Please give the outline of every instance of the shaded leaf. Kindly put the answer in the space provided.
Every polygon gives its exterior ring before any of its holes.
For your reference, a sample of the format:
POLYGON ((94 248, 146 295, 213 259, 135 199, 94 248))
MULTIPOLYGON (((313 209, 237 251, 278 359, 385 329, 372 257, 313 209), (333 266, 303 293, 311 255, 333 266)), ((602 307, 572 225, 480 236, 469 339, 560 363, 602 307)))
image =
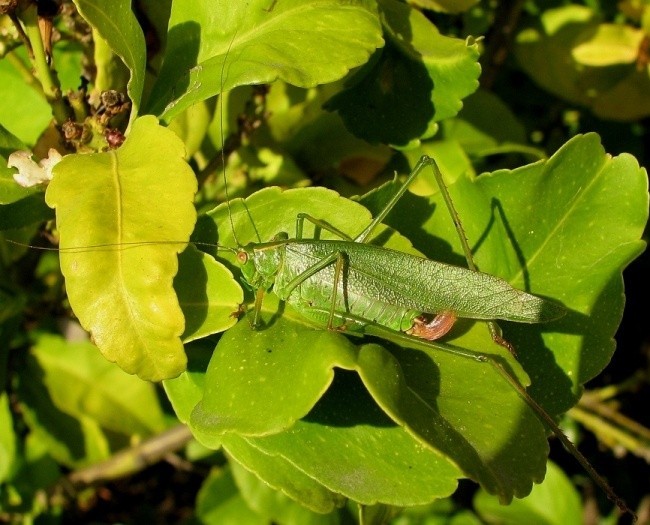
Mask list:
POLYGON ((369 64, 363 68, 349 81, 350 87, 333 97, 327 104, 327 109, 338 111, 347 127, 353 134, 372 143, 380 142, 390 144, 405 145, 412 141, 432 136, 437 129, 437 122, 456 115, 462 106, 462 99, 477 89, 480 70, 477 44, 441 35, 433 24, 426 19, 422 13, 394 0, 383 0, 379 2, 387 45, 377 52, 369 64))
POLYGON ((16 437, 13 427, 13 419, 9 405, 9 397, 5 391, 0 394, 0 483, 4 483, 10 476, 16 461, 15 455, 17 451, 16 442, 16 437))
POLYGON ((192 341, 215 333, 222 332, 236 323, 239 315, 239 309, 243 300, 243 292, 241 287, 226 267, 213 259, 210 255, 200 252, 193 246, 189 246, 179 255, 179 271, 174 280, 174 285, 185 320, 185 331, 182 337, 184 342, 192 341))
MULTIPOLYGON (((306 418, 298 422, 289 430, 273 435, 245 439, 254 447, 268 455, 287 462, 331 490, 362 504, 383 503, 402 506, 422 504, 450 494, 455 490, 460 473, 453 463, 428 447, 423 446, 387 417, 364 389, 355 374, 339 372, 333 385, 306 418)), ((228 447, 227 437, 223 444, 228 447)))
POLYGON ((90 417, 104 429, 130 436, 144 437, 164 429, 165 425, 163 414, 152 385, 124 372, 113 364, 108 362, 99 355, 93 345, 85 342, 71 343, 55 336, 44 335, 40 337, 36 345, 32 350, 43 372, 43 381, 55 406, 75 418, 90 417))
POLYGON ((192 171, 184 160, 183 145, 173 133, 158 125, 155 117, 143 117, 133 123, 131 132, 120 149, 104 153, 66 156, 55 168, 55 177, 47 189, 46 200, 57 212, 57 226, 60 233, 61 265, 71 306, 106 358, 117 363, 129 373, 137 373, 142 379, 157 380, 176 376, 185 368, 186 360, 180 338, 184 330, 184 319, 171 283, 178 267, 176 254, 184 248, 183 239, 188 239, 195 221, 195 211, 192 201, 197 185, 192 171))
POLYGON ((263 517, 258 515, 248 507, 237 489, 230 471, 226 469, 212 471, 204 482, 197 496, 196 509, 196 515, 202 524, 209 525, 239 525, 243 523, 250 525, 270 525, 269 521, 263 517))
MULTIPOLYGON (((610 58, 610 66, 602 55, 598 65, 589 67, 580 63, 572 55, 567 57, 567 51, 582 47, 583 55, 589 50, 584 42, 598 34, 600 26, 596 14, 589 8, 577 5, 569 5, 545 11, 541 17, 541 27, 537 29, 527 29, 519 33, 516 38, 515 53, 521 68, 540 86, 561 98, 588 107, 599 117, 620 121, 636 120, 650 114, 650 99, 645 95, 650 89, 650 77, 646 68, 638 69, 633 61, 610 58)), ((596 59, 582 56, 585 61, 592 62, 596 59)), ((582 57, 579 50, 578 58, 582 57)))
MULTIPOLYGON (((534 396, 554 415, 563 412, 575 403, 580 385, 592 378, 607 364, 614 350, 613 336, 622 314, 623 303, 621 271, 645 247, 641 237, 648 213, 647 176, 632 157, 625 154, 612 158, 605 153, 596 134, 573 138, 550 159, 512 170, 503 170, 471 180, 461 176, 450 191, 481 270, 502 277, 518 288, 561 301, 570 311, 565 317, 551 324, 527 326, 504 322, 504 333, 518 350, 518 357, 532 378, 534 396)), ((450 263, 462 264, 458 236, 438 194, 428 199, 405 198, 389 216, 388 223, 399 229, 406 227, 421 234, 412 237, 415 246, 430 256, 450 263)))

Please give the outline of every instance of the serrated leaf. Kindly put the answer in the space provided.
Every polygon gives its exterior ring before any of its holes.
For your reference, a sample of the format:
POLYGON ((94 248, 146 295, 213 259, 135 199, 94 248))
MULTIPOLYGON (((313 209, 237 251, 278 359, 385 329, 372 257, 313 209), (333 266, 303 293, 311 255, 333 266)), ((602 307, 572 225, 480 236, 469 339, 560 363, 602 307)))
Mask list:
MULTIPOLYGON (((297 503, 283 494, 272 489, 253 474, 245 469, 236 462, 231 461, 230 466, 232 474, 241 494, 251 508, 274 523, 280 523, 284 525, 324 525, 328 524, 339 525, 339 516, 335 514, 318 514, 297 503)), ((343 504, 344 499, 340 498, 338 503, 343 504)))
POLYGON ((351 69, 364 63, 375 48, 382 45, 379 24, 373 2, 366 0, 324 0, 306 3, 301 0, 291 0, 269 4, 268 0, 255 0, 234 5, 226 0, 212 1, 181 1, 173 2, 164 63, 147 104, 147 111, 158 115, 168 121, 188 106, 239 85, 269 83, 279 78, 297 86, 308 87, 340 79, 351 69))
POLYGON ((130 0, 114 0, 109 4, 100 0, 73 0, 76 6, 83 17, 101 36, 111 48, 121 59, 130 71, 130 79, 127 85, 127 92, 132 104, 130 119, 131 125, 138 115, 144 87, 146 58, 146 49, 144 36, 139 24, 132 10, 130 0))
POLYGON ((232 434, 224 438, 225 446, 231 459, 235 461, 254 474, 270 487, 300 503, 307 508, 317 513, 328 513, 344 505, 346 498, 329 490, 316 480, 306 474, 282 458, 269 455, 261 451, 243 438, 232 434))
POLYGON ((441 35, 435 26, 418 11, 394 0, 381 0, 379 4, 387 43, 383 49, 377 52, 372 61, 350 80, 351 86, 331 99, 327 104, 327 109, 338 111, 349 130, 355 135, 372 143, 380 142, 388 144, 405 145, 414 140, 431 136, 437 129, 437 122, 456 115, 462 106, 462 99, 477 89, 480 70, 477 44, 441 35))
POLYGON ((508 506, 499 505, 495 499, 484 491, 479 491, 474 498, 473 503, 478 514, 488 523, 499 523, 505 525, 515 525, 523 523, 545 525, 566 525, 573 524, 578 525, 583 523, 583 511, 579 495, 571 481, 567 477, 555 464, 549 462, 546 479, 540 485, 536 485, 530 495, 523 499, 514 501, 508 506))
POLYGON ((185 369, 186 360, 180 338, 184 330, 184 318, 171 284, 178 267, 177 254, 184 248, 183 239, 188 239, 195 221, 196 213, 192 203, 197 184, 192 171, 185 162, 183 145, 173 133, 158 125, 155 117, 144 117, 135 121, 125 143, 117 150, 104 153, 66 156, 55 168, 55 175, 46 193, 47 204, 56 208, 61 250, 61 265, 71 306, 106 358, 115 362, 126 371, 152 381, 176 376, 185 369))

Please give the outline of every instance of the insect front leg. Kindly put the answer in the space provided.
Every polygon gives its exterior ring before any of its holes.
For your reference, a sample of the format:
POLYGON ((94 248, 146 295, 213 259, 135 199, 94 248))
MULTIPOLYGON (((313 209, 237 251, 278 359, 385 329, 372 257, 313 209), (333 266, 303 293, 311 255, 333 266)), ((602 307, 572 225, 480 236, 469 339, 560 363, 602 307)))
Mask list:
POLYGON ((336 235, 345 240, 352 241, 353 238, 327 222, 313 217, 305 213, 300 213, 297 215, 296 226, 296 239, 300 240, 303 239, 303 231, 305 219, 315 225, 316 228, 314 238, 318 239, 320 230, 326 230, 336 235))

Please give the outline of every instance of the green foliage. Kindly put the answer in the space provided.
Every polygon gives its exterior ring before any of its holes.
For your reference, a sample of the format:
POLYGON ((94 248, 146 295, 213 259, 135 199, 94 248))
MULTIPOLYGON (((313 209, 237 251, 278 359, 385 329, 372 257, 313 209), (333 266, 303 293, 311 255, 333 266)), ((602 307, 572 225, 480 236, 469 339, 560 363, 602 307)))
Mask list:
MULTIPOLYGON (((548 143, 531 140, 543 133, 515 88, 495 88, 481 74, 480 53, 489 74, 504 11, 475 2, 364 0, 141 1, 137 3, 76 0, 53 20, 64 39, 54 42, 53 61, 42 44, 28 52, 14 22, 33 40, 39 34, 35 6, 2 15, 0 78, 0 393, 0 519, 55 518, 74 507, 68 488, 106 480, 182 448, 191 435, 170 427, 184 422, 194 439, 184 455, 208 473, 195 500, 194 516, 200 523, 400 523, 447 522, 578 523, 581 512, 578 494, 559 468, 547 465, 549 425, 539 410, 559 418, 577 403, 585 385, 611 361, 624 305, 622 270, 641 253, 648 212, 647 174, 631 154, 607 155, 597 133, 577 134, 567 115, 548 128, 548 143), (354 238, 383 210, 403 180, 390 173, 406 174, 424 153, 437 159, 481 272, 501 277, 516 288, 562 304, 568 314, 547 324, 502 323, 503 335, 517 349, 517 358, 493 340, 486 323, 461 319, 441 341, 429 342, 389 330, 371 318, 364 334, 335 331, 306 318, 268 291, 259 304, 262 326, 252 330, 254 291, 242 285, 238 247, 268 242, 283 232, 295 238, 298 214, 305 213, 354 238), (47 187, 20 187, 6 163, 11 152, 30 148, 38 161, 53 147, 63 154, 47 187), (450 498, 463 477, 481 484, 472 509, 459 507, 450 498), (38 232, 58 241, 58 255, 19 244, 45 244, 38 232), (75 84, 83 73, 89 87, 75 84)), ((625 121, 647 115, 644 14, 624 6, 615 25, 592 7, 569 6, 538 13, 527 3, 512 44, 515 57, 501 74, 524 73, 556 96, 592 109, 596 116, 625 121)), ((465 267, 457 231, 432 174, 424 171, 372 235, 372 244, 465 267)), ((305 238, 338 239, 333 232, 305 223, 305 238)), ((421 286, 413 275, 402 276, 417 301, 421 286)))

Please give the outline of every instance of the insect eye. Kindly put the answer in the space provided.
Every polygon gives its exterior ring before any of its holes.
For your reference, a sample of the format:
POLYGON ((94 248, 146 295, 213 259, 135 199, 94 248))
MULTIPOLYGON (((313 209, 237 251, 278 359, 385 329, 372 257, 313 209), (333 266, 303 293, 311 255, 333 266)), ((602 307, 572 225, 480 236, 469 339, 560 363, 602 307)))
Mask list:
POLYGON ((240 264, 244 264, 248 262, 249 257, 247 253, 244 251, 239 251, 237 254, 237 259, 240 264))

